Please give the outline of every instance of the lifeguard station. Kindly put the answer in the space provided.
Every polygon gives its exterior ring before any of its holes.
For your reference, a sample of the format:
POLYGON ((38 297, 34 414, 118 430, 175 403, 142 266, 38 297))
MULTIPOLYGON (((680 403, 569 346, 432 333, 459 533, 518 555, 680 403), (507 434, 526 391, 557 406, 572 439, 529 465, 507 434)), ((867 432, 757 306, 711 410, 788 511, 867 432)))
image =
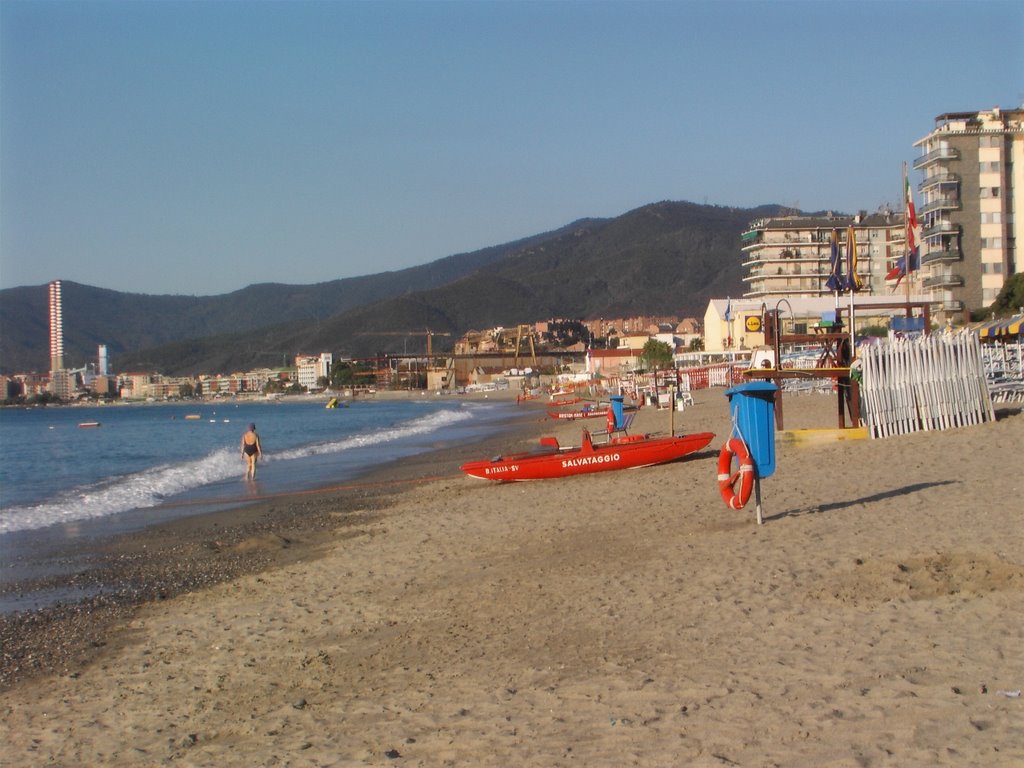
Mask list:
MULTIPOLYGON (((834 382, 837 398, 837 419, 839 429, 847 429, 847 414, 850 428, 858 428, 861 422, 859 381, 852 373, 851 367, 854 357, 850 332, 852 328, 844 322, 844 314, 852 319, 855 305, 822 311, 818 325, 806 329, 806 333, 783 333, 779 306, 770 310, 762 304, 762 323, 765 345, 771 352, 761 365, 754 364, 742 374, 749 380, 772 381, 778 388, 775 397, 775 418, 777 427, 783 430, 782 381, 789 379, 822 378, 834 382), (782 348, 787 345, 800 345, 817 348, 817 356, 813 368, 791 368, 782 366, 782 348)), ((907 327, 921 328, 925 334, 929 326, 929 304, 925 302, 872 302, 869 306, 873 309, 898 309, 904 311, 906 317, 900 318, 907 327), (913 316, 914 310, 921 313, 919 318, 913 316)))

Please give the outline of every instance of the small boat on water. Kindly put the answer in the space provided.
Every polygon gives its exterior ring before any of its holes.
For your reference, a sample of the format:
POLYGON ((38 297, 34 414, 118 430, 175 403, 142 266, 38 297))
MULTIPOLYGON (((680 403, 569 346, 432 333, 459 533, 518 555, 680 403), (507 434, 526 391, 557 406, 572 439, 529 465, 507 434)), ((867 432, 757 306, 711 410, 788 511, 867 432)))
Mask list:
POLYGON ((582 446, 562 448, 554 437, 542 437, 540 449, 536 451, 498 456, 488 460, 469 462, 460 467, 470 477, 506 482, 557 478, 597 472, 650 466, 675 461, 706 447, 714 437, 714 433, 699 433, 688 435, 665 437, 653 437, 645 435, 615 437, 606 443, 594 444, 588 431, 583 429, 582 446))
POLYGON ((101 426, 101 423, 97 421, 91 421, 87 422, 82 422, 78 424, 78 428, 96 428, 101 426))

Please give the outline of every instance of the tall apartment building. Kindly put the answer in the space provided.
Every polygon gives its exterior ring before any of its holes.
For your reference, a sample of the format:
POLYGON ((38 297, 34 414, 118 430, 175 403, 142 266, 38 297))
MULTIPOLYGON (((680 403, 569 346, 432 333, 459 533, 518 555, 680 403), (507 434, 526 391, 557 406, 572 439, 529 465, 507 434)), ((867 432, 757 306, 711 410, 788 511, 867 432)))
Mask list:
MULTIPOLYGON (((834 293, 826 284, 831 272, 831 240, 833 229, 837 232, 840 254, 845 259, 848 227, 853 226, 858 274, 861 280, 861 293, 867 295, 884 295, 892 291, 885 279, 890 264, 904 254, 906 236, 903 213, 883 212, 869 215, 862 211, 855 217, 829 215, 817 217, 791 216, 761 219, 750 224, 748 230, 742 234, 743 266, 749 271, 743 279, 747 286, 742 298, 769 302, 783 298, 828 296, 834 293)), ((845 260, 842 273, 846 274, 845 260)))
POLYGON ((1020 269, 1014 248, 1024 224, 1014 213, 1021 205, 1024 186, 1024 110, 995 110, 944 114, 935 117, 935 129, 913 144, 923 152, 912 166, 925 175, 919 186, 921 198, 917 213, 921 229, 921 287, 928 295, 936 316, 960 319, 991 304, 1008 278, 1020 269))
POLYGON ((64 370, 63 353, 63 330, 62 307, 62 297, 61 280, 50 282, 48 287, 49 303, 49 329, 50 351, 50 372, 64 370))

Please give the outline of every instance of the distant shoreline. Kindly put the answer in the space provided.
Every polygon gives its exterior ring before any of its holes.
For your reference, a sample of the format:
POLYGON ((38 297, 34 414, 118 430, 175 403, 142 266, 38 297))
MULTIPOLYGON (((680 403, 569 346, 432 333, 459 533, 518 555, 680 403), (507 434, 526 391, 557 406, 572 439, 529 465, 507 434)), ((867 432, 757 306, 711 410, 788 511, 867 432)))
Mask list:
POLYGON ((158 406, 194 404, 198 406, 217 403, 266 402, 278 401, 284 403, 321 401, 325 403, 333 397, 337 397, 342 402, 382 400, 403 400, 434 398, 450 398, 480 400, 515 400, 520 393, 512 389, 487 391, 474 391, 462 393, 441 393, 430 390, 378 390, 374 393, 355 396, 345 396, 338 392, 327 390, 319 393, 297 394, 275 394, 231 395, 169 400, 127 400, 118 398, 114 400, 32 403, 0 403, 0 409, 69 408, 140 406, 158 406))

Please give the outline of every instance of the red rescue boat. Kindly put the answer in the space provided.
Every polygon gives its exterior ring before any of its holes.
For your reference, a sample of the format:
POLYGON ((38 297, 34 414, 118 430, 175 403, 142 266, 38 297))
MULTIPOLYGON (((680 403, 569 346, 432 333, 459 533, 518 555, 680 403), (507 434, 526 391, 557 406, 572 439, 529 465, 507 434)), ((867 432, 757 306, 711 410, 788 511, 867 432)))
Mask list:
POLYGON ((578 404, 584 402, 584 398, 576 396, 565 397, 561 397, 554 395, 552 395, 550 404, 555 407, 565 407, 565 406, 578 404))
POLYGON ((472 477, 506 482, 555 478, 597 472, 650 466, 674 461, 705 447, 715 438, 713 432, 660 438, 643 435, 616 437, 606 443, 594 444, 588 431, 584 430, 581 447, 561 448, 554 437, 541 438, 542 448, 537 451, 499 456, 489 460, 469 462, 461 466, 462 471, 472 477))

